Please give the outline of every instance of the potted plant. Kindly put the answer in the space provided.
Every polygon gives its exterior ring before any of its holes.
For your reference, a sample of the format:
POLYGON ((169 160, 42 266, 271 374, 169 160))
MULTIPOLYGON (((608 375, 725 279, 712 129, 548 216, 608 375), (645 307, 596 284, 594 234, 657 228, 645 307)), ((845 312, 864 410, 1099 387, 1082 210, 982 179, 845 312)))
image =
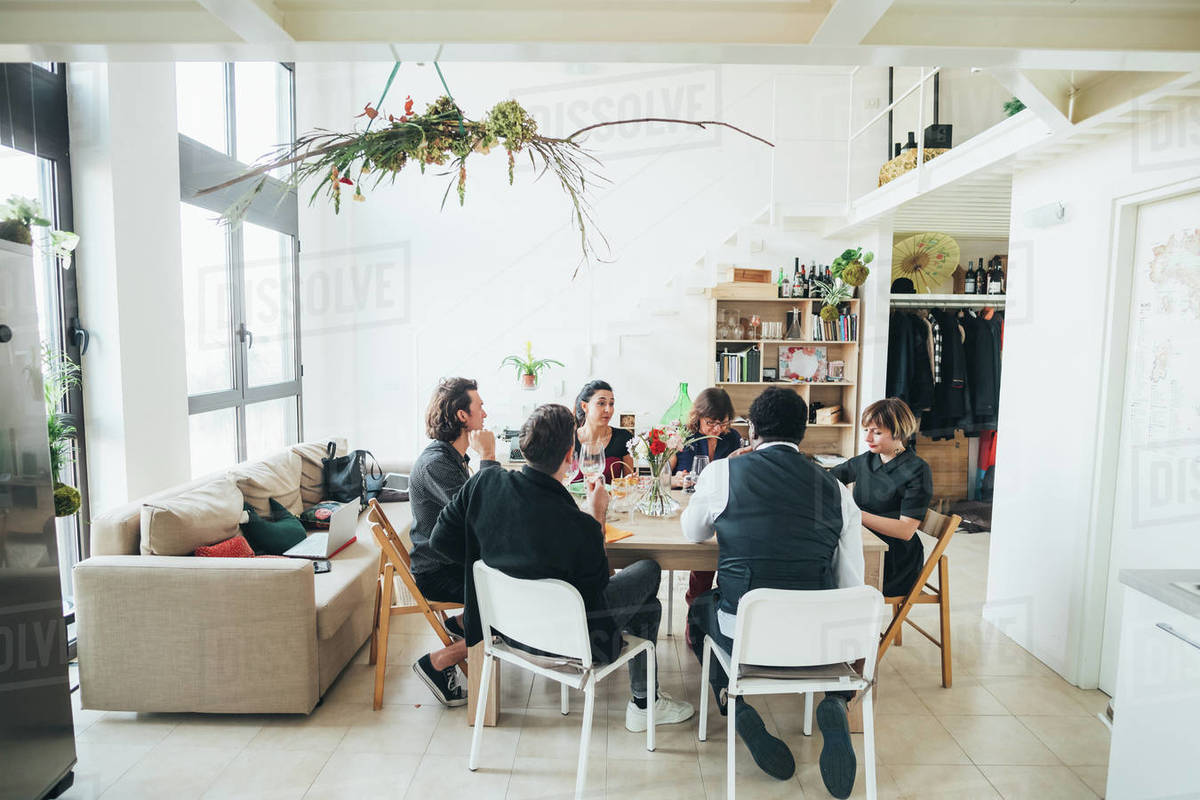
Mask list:
MULTIPOLYGON (((0 239, 27 245, 33 244, 32 227, 37 226, 50 228, 52 223, 44 217, 38 201, 12 194, 0 207, 0 239)), ((72 254, 79 241, 78 235, 71 232, 52 229, 49 232, 49 244, 54 254, 64 260, 64 267, 70 267, 72 254)))
POLYGON ((830 268, 831 273, 834 278, 854 287, 862 285, 871 272, 866 265, 873 261, 874 253, 869 251, 864 252, 862 247, 846 250, 833 261, 830 268))
POLYGON ((531 350, 531 342, 527 340, 524 357, 517 355, 510 355, 502 360, 501 367, 511 364, 516 369, 517 377, 522 389, 531 390, 537 387, 540 372, 552 366, 565 366, 562 362, 552 359, 534 359, 531 350))
POLYGON ((76 430, 67 420, 60 406, 62 400, 71 389, 79 385, 79 367, 61 351, 48 346, 43 346, 43 373, 44 395, 47 412, 47 427, 52 477, 54 481, 55 516, 65 517, 76 513, 80 509, 81 497, 77 488, 59 481, 59 476, 63 467, 74 462, 73 446, 76 430))

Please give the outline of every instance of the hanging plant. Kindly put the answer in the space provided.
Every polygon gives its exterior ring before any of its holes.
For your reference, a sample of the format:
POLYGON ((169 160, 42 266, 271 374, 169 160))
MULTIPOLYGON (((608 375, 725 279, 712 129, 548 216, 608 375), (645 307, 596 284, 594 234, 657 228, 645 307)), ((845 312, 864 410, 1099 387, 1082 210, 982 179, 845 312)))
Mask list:
POLYGON ((832 262, 830 271, 834 278, 842 281, 850 286, 859 286, 863 284, 871 272, 866 265, 872 262, 874 258, 874 253, 869 251, 864 253, 862 247, 847 249, 832 262))
POLYGON ((1015 115, 1026 108, 1025 104, 1015 96, 1003 104, 1003 110, 1005 111, 1006 115, 1010 117, 1015 115))
POLYGON ((51 472, 54 482, 54 497, 56 516, 61 517, 69 516, 80 510, 81 498, 78 488, 59 482, 58 477, 65 466, 74 463, 73 445, 77 430, 68 423, 61 409, 61 403, 69 391, 80 384, 80 368, 64 352, 43 344, 42 359, 42 375, 47 417, 47 429, 51 472))
POLYGON ((247 192, 222 214, 223 221, 234 224, 242 220, 254 199, 266 186, 268 174, 282 167, 294 166, 285 182, 293 188, 313 179, 317 182, 309 199, 310 205, 322 191, 339 213, 343 191, 353 190, 353 199, 360 202, 383 181, 393 182, 402 171, 415 165, 423 174, 429 165, 446 168, 436 173, 450 178, 442 200, 442 208, 453 188, 461 204, 465 203, 468 158, 476 153, 485 155, 502 147, 508 160, 508 183, 513 184, 516 157, 525 152, 539 177, 550 172, 571 201, 571 219, 579 234, 583 260, 594 254, 591 232, 594 222, 586 196, 591 186, 604 179, 595 169, 601 162, 582 147, 586 133, 602 127, 654 122, 689 125, 701 128, 724 126, 773 147, 772 143, 728 123, 712 120, 699 121, 650 117, 595 123, 562 137, 542 136, 533 117, 515 99, 498 102, 479 121, 467 117, 449 92, 428 104, 422 114, 415 111, 412 96, 406 97, 400 116, 384 112, 382 105, 398 69, 397 62, 377 104, 367 104, 359 116, 368 119, 364 129, 344 133, 314 130, 260 158, 251 169, 224 183, 201 190, 198 194, 210 193, 247 180, 258 178, 247 192), (377 120, 382 126, 371 129, 377 120))

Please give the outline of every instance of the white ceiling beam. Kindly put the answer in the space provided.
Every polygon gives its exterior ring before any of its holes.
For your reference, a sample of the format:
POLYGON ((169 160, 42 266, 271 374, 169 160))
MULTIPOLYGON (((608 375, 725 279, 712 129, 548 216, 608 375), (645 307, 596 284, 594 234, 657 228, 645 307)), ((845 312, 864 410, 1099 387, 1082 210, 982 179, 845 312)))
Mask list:
POLYGON ((1048 71, 1033 77, 1028 71, 1012 68, 994 68, 987 71, 1035 114, 1056 134, 1070 129, 1074 125, 1068 114, 1070 107, 1071 87, 1068 71, 1048 71))
POLYGON ((290 43, 295 41, 284 26, 283 14, 276 8, 271 0, 197 0, 203 7, 242 40, 251 43, 290 43))
POLYGON ((104 34, 118 25, 94 18, 103 32, 79 30, 78 35, 55 34, 52 25, 30 36, 22 29, 5 27, 0 35, 0 61, 128 62, 135 61, 278 61, 345 62, 351 53, 354 61, 429 61, 436 52, 441 62, 477 62, 741 64, 808 66, 928 66, 936 63, 944 68, 1007 67, 1026 69, 1118 70, 1172 72, 1200 70, 1200 51, 1025 49, 1018 47, 973 48, 927 44, 838 46, 656 42, 473 42, 449 41, 445 44, 359 39, 340 41, 298 41, 294 43, 222 42, 214 29, 229 31, 203 10, 197 14, 207 24, 188 30, 186 38, 143 35, 135 18, 119 15, 123 36, 104 34))
POLYGON ((837 0, 810 41, 812 45, 859 45, 892 4, 895 0, 837 0))

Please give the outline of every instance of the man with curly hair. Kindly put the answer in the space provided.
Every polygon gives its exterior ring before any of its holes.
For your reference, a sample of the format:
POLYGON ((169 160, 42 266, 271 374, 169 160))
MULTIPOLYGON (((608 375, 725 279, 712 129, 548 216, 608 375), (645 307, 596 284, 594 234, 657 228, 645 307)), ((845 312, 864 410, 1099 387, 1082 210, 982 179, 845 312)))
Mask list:
MULTIPOLYGON (((468 448, 479 455, 481 470, 500 466, 495 457, 495 435, 482 427, 487 416, 475 380, 457 377, 441 381, 434 393, 426 413, 426 433, 432 441, 418 457, 411 472, 409 491, 413 521, 410 534, 412 543, 411 570, 418 587, 428 601, 463 603, 465 591, 463 565, 449 561, 429 546, 429 538, 440 512, 470 477, 468 448)), ((467 700, 466 689, 459 681, 455 666, 468 656, 460 616, 448 620, 447 630, 458 639, 451 645, 423 656, 413 664, 413 670, 426 684, 442 704, 451 707, 464 705, 467 700)))

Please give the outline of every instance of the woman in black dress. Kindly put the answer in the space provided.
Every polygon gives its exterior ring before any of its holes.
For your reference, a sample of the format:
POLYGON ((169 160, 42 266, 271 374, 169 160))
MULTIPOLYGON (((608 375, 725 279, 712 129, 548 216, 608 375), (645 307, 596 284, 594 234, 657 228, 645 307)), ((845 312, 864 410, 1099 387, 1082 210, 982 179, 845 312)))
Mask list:
POLYGON ((889 548, 885 555, 882 593, 887 597, 906 596, 915 585, 924 561, 924 551, 917 530, 932 499, 932 480, 929 465, 905 446, 918 431, 918 424, 908 405, 898 398, 888 398, 871 404, 863 411, 862 420, 868 452, 856 456, 832 469, 832 474, 845 484, 854 484, 853 497, 862 512, 863 525, 882 538, 889 548))
POLYGON ((615 409, 614 395, 611 385, 602 380, 593 380, 586 384, 577 396, 574 408, 577 426, 575 451, 579 452, 581 442, 603 447, 605 458, 603 474, 607 482, 614 477, 635 473, 634 460, 627 447, 634 434, 620 428, 613 428, 609 424, 615 409), (616 462, 621 462, 624 467, 616 467, 616 462))

